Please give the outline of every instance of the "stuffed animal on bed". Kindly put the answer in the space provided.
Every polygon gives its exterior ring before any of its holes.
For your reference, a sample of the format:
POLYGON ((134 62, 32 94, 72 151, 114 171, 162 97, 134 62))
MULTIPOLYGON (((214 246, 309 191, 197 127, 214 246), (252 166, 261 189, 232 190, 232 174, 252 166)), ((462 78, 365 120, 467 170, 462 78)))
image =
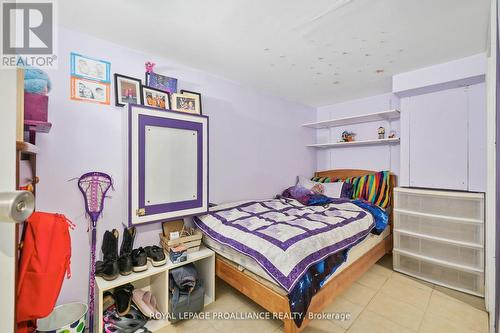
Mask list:
POLYGON ((25 92, 38 94, 42 95, 46 95, 50 92, 51 88, 51 82, 49 76, 43 71, 39 69, 31 67, 26 67, 24 70, 24 86, 25 92))

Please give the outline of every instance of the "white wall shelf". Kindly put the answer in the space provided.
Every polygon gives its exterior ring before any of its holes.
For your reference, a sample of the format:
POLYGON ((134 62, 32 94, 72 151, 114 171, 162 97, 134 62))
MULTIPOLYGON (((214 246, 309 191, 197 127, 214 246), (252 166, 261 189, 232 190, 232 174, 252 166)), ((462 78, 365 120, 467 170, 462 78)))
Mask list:
POLYGON ((384 139, 380 139, 366 140, 346 142, 325 143, 317 144, 313 144, 307 145, 307 147, 318 148, 320 149, 337 148, 356 146, 380 145, 385 144, 398 144, 400 140, 399 138, 388 138, 384 139))
POLYGON ((334 119, 311 123, 306 124, 302 125, 309 128, 320 129, 341 126, 362 123, 381 121, 387 121, 397 119, 400 117, 400 111, 396 109, 379 112, 361 115, 334 119))

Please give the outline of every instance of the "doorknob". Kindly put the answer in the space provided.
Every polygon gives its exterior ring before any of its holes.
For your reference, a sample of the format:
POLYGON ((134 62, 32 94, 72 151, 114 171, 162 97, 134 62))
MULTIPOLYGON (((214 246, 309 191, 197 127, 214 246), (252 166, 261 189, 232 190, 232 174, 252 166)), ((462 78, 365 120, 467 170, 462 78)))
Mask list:
POLYGON ((13 223, 20 223, 24 221, 33 213, 34 209, 34 197, 32 193, 27 191, 14 191, 12 192, 0 192, 0 222, 13 223))

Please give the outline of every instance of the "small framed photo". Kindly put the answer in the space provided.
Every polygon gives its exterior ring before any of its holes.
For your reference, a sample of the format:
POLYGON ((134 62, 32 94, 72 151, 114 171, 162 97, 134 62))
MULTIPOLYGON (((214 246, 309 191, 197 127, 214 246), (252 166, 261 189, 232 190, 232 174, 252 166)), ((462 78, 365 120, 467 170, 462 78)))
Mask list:
POLYGON ((180 90, 181 94, 184 95, 192 97, 197 99, 197 105, 199 105, 199 114, 203 114, 202 111, 202 106, 201 95, 200 93, 186 90, 180 90))
POLYGON ((124 106, 128 104, 142 104, 142 94, 141 87, 142 85, 141 80, 123 75, 114 73, 115 91, 115 106, 124 106))
POLYGON ((106 83, 110 83, 110 69, 111 65, 110 62, 105 61, 88 57, 72 52, 70 55, 71 76, 93 80, 106 83))
POLYGON ((173 94, 171 95, 172 99, 172 110, 184 112, 193 114, 197 114, 200 115, 199 100, 197 97, 190 96, 182 94, 173 94))
POLYGON ((145 85, 149 87, 153 88, 173 94, 177 92, 177 79, 169 77, 152 72, 150 73, 146 73, 145 81, 145 85))
POLYGON ((71 93, 71 99, 76 100, 96 103, 108 105, 110 104, 110 84, 85 79, 76 77, 71 77, 70 89, 71 93))
POLYGON ((142 88, 143 104, 147 106, 160 108, 163 109, 171 109, 170 100, 170 94, 167 92, 152 88, 144 86, 142 88))

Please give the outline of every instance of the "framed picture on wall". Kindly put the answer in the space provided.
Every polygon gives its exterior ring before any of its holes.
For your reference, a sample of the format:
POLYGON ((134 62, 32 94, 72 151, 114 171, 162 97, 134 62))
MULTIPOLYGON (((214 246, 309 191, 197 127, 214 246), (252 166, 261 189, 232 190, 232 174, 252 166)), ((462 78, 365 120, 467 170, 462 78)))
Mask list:
POLYGON ((157 89, 172 94, 177 92, 177 79, 158 74, 153 72, 149 73, 147 71, 145 79, 145 85, 149 87, 157 89))
POLYGON ((111 63, 107 61, 92 58, 88 57, 72 52, 70 55, 70 60, 71 76, 108 83, 110 82, 110 71, 111 63))
POLYGON ((186 90, 180 90, 181 94, 184 95, 197 99, 197 105, 199 105, 199 114, 203 114, 202 109, 201 95, 200 93, 186 90))
POLYGON ((155 107, 163 109, 171 109, 170 100, 170 93, 156 89, 150 87, 142 86, 143 104, 146 106, 155 107))
POLYGON ((115 106, 124 106, 128 104, 142 104, 142 93, 141 88, 142 82, 138 79, 115 73, 114 75, 115 91, 115 106))
POLYGON ((183 112, 200 115, 199 100, 197 96, 195 97, 187 95, 181 94, 172 94, 171 103, 172 101, 172 110, 183 112))
POLYGON ((81 101, 90 102, 108 105, 110 104, 110 84, 85 79, 76 77, 71 77, 70 85, 70 89, 71 99, 81 101))

